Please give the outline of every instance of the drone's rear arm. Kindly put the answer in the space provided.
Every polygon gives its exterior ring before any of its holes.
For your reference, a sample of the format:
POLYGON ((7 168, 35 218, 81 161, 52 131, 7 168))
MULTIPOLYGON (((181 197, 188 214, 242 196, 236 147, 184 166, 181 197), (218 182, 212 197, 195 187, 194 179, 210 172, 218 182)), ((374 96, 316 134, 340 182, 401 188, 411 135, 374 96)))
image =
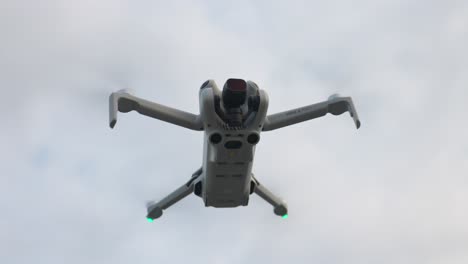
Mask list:
POLYGON ((360 128, 360 122, 351 97, 340 97, 336 95, 331 97, 326 101, 322 102, 299 108, 267 116, 264 124, 263 131, 268 131, 280 128, 316 118, 324 116, 328 113, 332 113, 334 115, 339 115, 348 111, 353 118, 354 121, 357 128, 360 128))
POLYGON ((110 127, 113 128, 117 121, 117 113, 118 111, 126 113, 134 110, 141 114, 164 121, 193 130, 203 130, 203 125, 199 116, 176 109, 152 102, 136 97, 126 92, 121 91, 112 93, 109 99, 109 117, 110 127))

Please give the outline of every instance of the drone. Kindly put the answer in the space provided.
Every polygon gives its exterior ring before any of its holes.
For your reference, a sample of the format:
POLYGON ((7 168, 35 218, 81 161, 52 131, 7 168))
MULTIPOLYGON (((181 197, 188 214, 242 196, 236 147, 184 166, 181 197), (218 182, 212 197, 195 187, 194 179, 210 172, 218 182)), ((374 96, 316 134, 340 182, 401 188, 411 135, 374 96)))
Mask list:
POLYGON ((200 114, 196 115, 136 97, 126 90, 122 90, 112 93, 109 98, 109 120, 111 129, 116 125, 118 112, 126 113, 131 111, 189 129, 204 132, 203 162, 201 168, 194 172, 189 180, 180 187, 161 200, 147 203, 147 220, 151 222, 163 215, 163 211, 193 193, 202 198, 206 207, 229 208, 248 205, 250 195, 254 193, 273 206, 273 213, 284 218, 288 218, 288 209, 287 204, 258 181, 252 172, 252 168, 256 146, 259 142, 261 132, 271 131, 302 122, 324 116, 328 113, 339 115, 348 111, 355 124, 356 128, 360 128, 360 122, 351 97, 342 97, 337 94, 330 96, 326 101, 274 114, 267 115, 269 99, 267 93, 258 87, 255 82, 231 78, 226 81, 221 92, 214 80, 208 80, 201 85, 199 92, 199 102, 200 114))

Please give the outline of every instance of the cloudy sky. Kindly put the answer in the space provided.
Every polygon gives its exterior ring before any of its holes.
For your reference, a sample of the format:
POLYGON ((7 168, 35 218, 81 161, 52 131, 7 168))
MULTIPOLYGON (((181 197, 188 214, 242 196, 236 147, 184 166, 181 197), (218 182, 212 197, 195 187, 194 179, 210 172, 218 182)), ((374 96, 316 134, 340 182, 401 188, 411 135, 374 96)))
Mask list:
POLYGON ((110 0, 54 1, 0 0, 0 115, 1 119, 0 146, 0 263, 308 263, 459 264, 468 262, 468 127, 466 116, 468 96, 468 2, 463 0, 255 1, 184 1, 110 0), (130 87, 140 97, 198 114, 198 88, 207 79, 215 79, 220 87, 230 76, 252 80, 269 93, 271 113, 322 101, 335 92, 352 96, 362 121, 362 128, 356 131, 349 115, 331 116, 263 134, 256 153, 254 171, 258 179, 289 203, 289 217, 286 221, 274 215, 270 205, 253 195, 248 207, 229 209, 205 208, 200 198, 192 195, 167 210, 162 218, 150 224, 145 221, 145 201, 163 197, 185 182, 201 164, 202 134, 132 113, 122 114, 114 131, 108 127, 108 97, 111 92, 130 87))

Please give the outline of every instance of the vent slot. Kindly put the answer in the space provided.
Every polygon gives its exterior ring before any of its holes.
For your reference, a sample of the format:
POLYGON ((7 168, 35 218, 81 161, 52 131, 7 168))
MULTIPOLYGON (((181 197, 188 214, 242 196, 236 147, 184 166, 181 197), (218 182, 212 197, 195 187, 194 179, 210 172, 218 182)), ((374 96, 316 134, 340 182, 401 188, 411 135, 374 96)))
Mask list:
POLYGON ((230 141, 226 142, 224 146, 226 147, 224 148, 231 149, 238 149, 242 147, 242 142, 240 141, 230 141))

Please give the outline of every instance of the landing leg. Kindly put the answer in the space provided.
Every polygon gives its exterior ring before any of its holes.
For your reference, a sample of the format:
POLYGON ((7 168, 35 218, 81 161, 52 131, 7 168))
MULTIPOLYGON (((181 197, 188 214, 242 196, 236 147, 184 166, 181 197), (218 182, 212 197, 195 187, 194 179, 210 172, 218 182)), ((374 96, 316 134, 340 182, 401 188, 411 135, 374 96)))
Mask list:
POLYGON ((254 192, 274 207, 274 212, 275 214, 284 218, 287 218, 288 214, 287 215, 288 211, 286 203, 276 196, 254 178, 255 183, 254 192))
POLYGON ((177 189, 159 202, 153 202, 148 204, 147 208, 147 212, 148 212, 147 216, 148 222, 158 218, 162 216, 164 210, 186 197, 193 192, 197 176, 193 178, 188 182, 177 189))

